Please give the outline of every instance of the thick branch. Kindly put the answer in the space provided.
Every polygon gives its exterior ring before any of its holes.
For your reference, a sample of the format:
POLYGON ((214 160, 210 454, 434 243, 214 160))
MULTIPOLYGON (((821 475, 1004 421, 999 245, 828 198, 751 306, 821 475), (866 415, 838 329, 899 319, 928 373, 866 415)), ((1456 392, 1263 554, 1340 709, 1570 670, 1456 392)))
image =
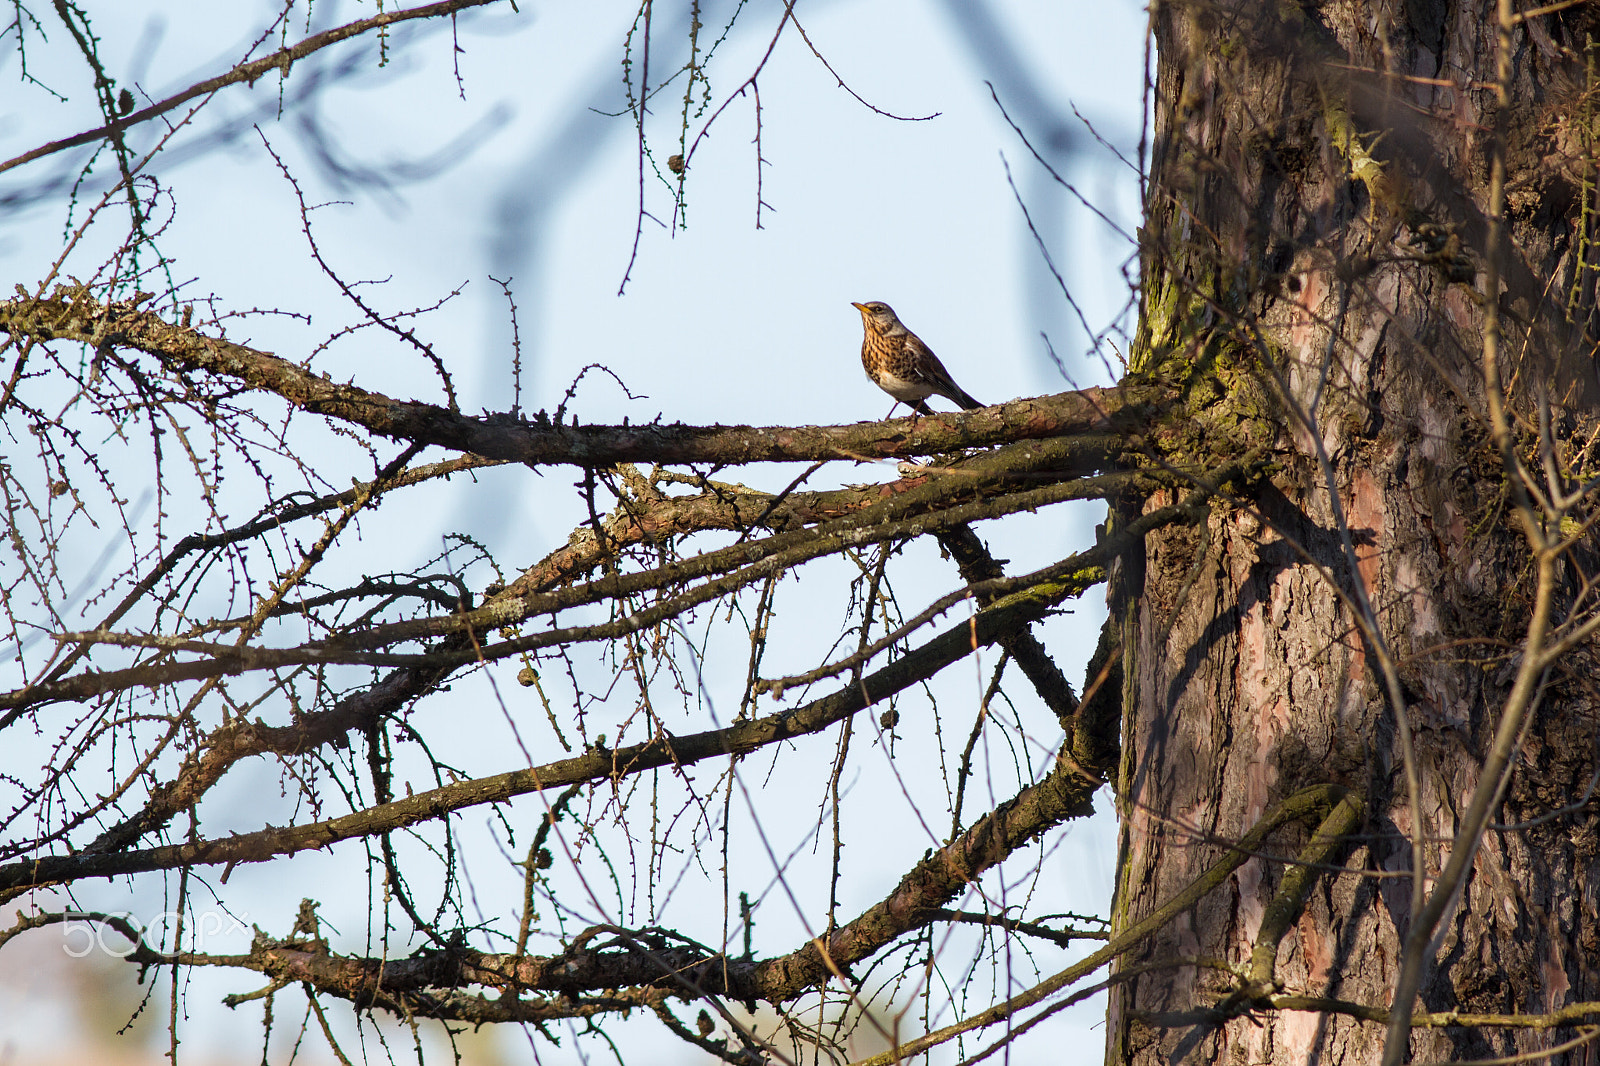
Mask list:
MULTIPOLYGON (((637 1005, 651 994, 690 997, 712 994, 746 1001, 785 1002, 828 980, 835 970, 870 956, 906 932, 952 916, 944 907, 971 881, 1066 818, 1088 816, 1097 782, 1062 762, 1045 780, 1025 788, 949 844, 920 861, 887 897, 822 941, 813 940, 786 956, 762 961, 727 958, 650 933, 613 930, 616 938, 593 948, 586 939, 562 955, 543 957, 485 953, 467 950, 422 951, 408 959, 368 959, 332 955, 321 941, 258 941, 249 955, 218 958, 214 964, 249 968, 285 981, 305 982, 324 992, 365 1005, 457 1020, 515 1020, 527 1009, 549 1018, 561 1005, 595 1002, 573 998, 603 989, 614 1011, 637 1005), (557 993, 558 1002, 483 997, 432 993, 473 985, 514 993, 531 992, 557 993)), ((963 626, 939 640, 970 644, 970 632, 963 626)), ((188 956, 188 965, 207 964, 204 956, 188 956)))
POLYGON ((890 1066, 970 1031, 1014 1020, 1020 1011, 1072 984, 1122 955, 1227 881, 1230 874, 1259 851, 1268 834, 1286 823, 1325 814, 1349 793, 1338 785, 1325 784, 1305 788, 1265 811, 1251 829, 1215 863, 1158 908, 1120 932, 1102 948, 1025 991, 957 1023, 906 1042, 882 1054, 859 1062, 857 1066, 890 1066))
POLYGON ((870 704, 912 685, 972 652, 1040 618, 1069 590, 1060 585, 1039 587, 1031 596, 1012 597, 1006 604, 959 625, 865 679, 799 708, 721 729, 676 738, 668 736, 616 750, 600 749, 542 766, 454 784, 336 818, 297 827, 270 828, 253 833, 117 854, 56 856, 0 866, 0 888, 12 890, 77 879, 192 866, 257 862, 428 821, 455 810, 579 782, 605 779, 667 765, 685 766, 716 756, 748 753, 763 746, 821 730, 870 704))
POLYGON ((342 698, 331 710, 300 716, 290 725, 274 727, 242 717, 228 721, 207 735, 205 742, 190 755, 172 781, 154 788, 141 811, 101 834, 79 854, 109 854, 131 845, 144 835, 162 828, 173 816, 195 804, 234 764, 246 758, 272 753, 288 757, 302 754, 326 744, 340 744, 348 734, 362 730, 425 692, 440 680, 442 671, 407 668, 394 671, 377 684, 342 698))
POLYGON ((65 290, 46 300, 17 299, 0 303, 0 331, 37 340, 64 339, 95 345, 108 344, 151 354, 171 372, 205 371, 279 396, 301 410, 361 426, 383 436, 529 465, 564 464, 601 468, 625 462, 740 464, 761 461, 806 460, 862 460, 932 454, 1026 439, 1113 432, 1128 419, 1143 425, 1142 407, 1159 401, 1158 387, 1097 388, 1020 401, 968 413, 829 427, 667 426, 566 426, 502 415, 473 418, 436 405, 402 400, 328 380, 290 361, 165 321, 128 300, 104 305, 82 290, 65 290))
MULTIPOLYGON (((172 780, 154 788, 144 809, 105 832, 85 849, 85 853, 104 853, 126 848, 196 802, 239 760, 265 754, 298 755, 363 730, 441 681, 454 666, 436 669, 398 668, 375 685, 341 699, 331 710, 301 713, 292 724, 274 728, 246 718, 232 719, 213 730, 195 749, 172 780)), ((774 508, 769 493, 719 492, 690 496, 626 501, 605 524, 606 548, 587 530, 580 530, 570 543, 527 570, 512 585, 490 598, 496 602, 546 590, 600 563, 607 554, 638 543, 654 543, 693 531, 709 529, 746 529, 758 517, 777 529, 820 517, 844 515, 925 483, 925 477, 863 488, 793 495, 774 508)), ((205 546, 206 538, 190 536, 162 562, 163 567, 193 541, 205 546)), ((270 528, 279 518, 255 522, 228 535, 270 528)), ((319 513, 328 498, 299 506, 307 514, 319 513)), ((463 649, 469 646, 464 637, 448 641, 463 649)))
MULTIPOLYGON (((460 635, 447 638, 440 650, 456 649, 461 655, 440 657, 433 667, 402 667, 369 689, 344 698, 331 710, 304 713, 289 725, 273 727, 242 718, 221 724, 195 749, 172 780, 154 788, 144 808, 105 832, 85 849, 88 854, 119 851, 166 824, 174 814, 193 805, 238 761, 263 754, 297 755, 340 740, 350 732, 363 730, 441 681, 463 660, 477 660, 470 641, 460 635)), ((886 494, 900 494, 926 483, 927 476, 870 488, 803 494, 771 508, 771 497, 758 493, 631 501, 607 525, 607 535, 635 541, 687 530, 697 523, 741 529, 751 514, 779 527, 822 513, 846 513, 886 494)), ((599 544, 592 538, 562 549, 528 571, 494 599, 517 598, 600 560, 599 544)), ((1050 445, 1029 445, 1050 452, 1050 445)), ((35 689, 36 700, 48 694, 35 689)))
POLYGON ((1075 482, 949 508, 933 514, 916 514, 919 501, 912 492, 892 500, 875 523, 856 516, 810 530, 780 534, 758 542, 741 543, 648 571, 615 575, 567 589, 498 601, 475 610, 447 616, 388 624, 341 635, 338 640, 278 649, 99 633, 67 634, 63 639, 198 653, 206 657, 196 661, 151 664, 104 672, 82 672, 60 680, 0 694, 0 707, 88 697, 126 687, 158 685, 308 663, 440 667, 498 659, 540 648, 585 641, 611 639, 647 628, 687 610, 806 561, 849 548, 929 532, 942 526, 1099 494, 1088 482, 1075 482), (591 603, 619 601, 631 595, 723 572, 729 571, 643 609, 597 624, 549 629, 509 640, 413 654, 363 650, 367 647, 437 636, 494 631, 532 618, 591 603))
MULTIPOLYGON (((220 728, 201 749, 203 753, 187 762, 176 780, 155 790, 146 809, 103 835, 89 850, 108 850, 127 845, 197 799, 237 760, 268 751, 292 753, 337 740, 349 730, 362 728, 438 681, 441 672, 402 670, 368 692, 344 699, 333 711, 305 715, 296 725, 274 729, 240 723, 220 728)), ((978 640, 978 632, 988 633, 1008 612, 1031 603, 1046 588, 1053 603, 1078 590, 1073 576, 1116 555, 1158 526, 1191 516, 1210 490, 1204 489, 1189 500, 1143 516, 1126 529, 1090 549, 1034 574, 1012 579, 990 579, 972 587, 983 602, 1014 592, 995 609, 980 614, 978 627, 968 634, 968 641, 978 640)), ((865 681, 875 700, 884 696, 875 687, 898 668, 918 663, 949 634, 865 681)), ((662 764, 630 754, 625 768, 630 771, 662 764)), ((934 656, 926 660, 926 677, 946 664, 934 656)), ((1243 468, 1238 463, 1219 472, 1219 484, 1243 468)), ((18 882, 21 887, 0 892, 1 902, 34 882, 18 882)), ((546 767, 535 778, 551 785, 552 767, 546 767)), ((682 761, 683 742, 674 742, 669 750, 682 761)), ((475 789, 480 782, 468 782, 451 789, 475 789)), ((642 745, 628 751, 641 753, 654 745, 642 745)), ((829 718, 815 726, 821 728, 835 719, 829 718)), ((322 837, 305 846, 321 846, 322 837)), ((230 856, 216 861, 241 861, 230 856)), ((492 801, 476 797, 469 802, 492 801)), ((0 867, 0 886, 5 883, 0 867)))
MULTIPOLYGON (((1006 642, 1005 646, 1041 698, 1069 733, 1078 708, 1078 700, 1065 676, 1051 657, 1041 641, 1030 631, 1024 630, 1006 642)), ((1003 566, 995 559, 970 526, 962 525, 935 534, 940 544, 956 561, 962 577, 969 583, 1003 576, 1003 566)))

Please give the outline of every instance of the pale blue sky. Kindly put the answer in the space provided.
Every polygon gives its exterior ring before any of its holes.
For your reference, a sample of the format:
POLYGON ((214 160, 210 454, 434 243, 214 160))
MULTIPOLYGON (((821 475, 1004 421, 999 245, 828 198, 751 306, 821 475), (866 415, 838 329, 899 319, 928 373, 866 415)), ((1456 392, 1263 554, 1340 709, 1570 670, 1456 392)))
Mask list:
MULTIPOLYGON (((417 323, 456 375, 464 411, 510 407, 506 300, 490 276, 513 279, 524 351, 523 409, 553 408, 582 366, 602 362, 645 399, 629 400, 611 379, 591 373, 568 408, 586 422, 832 423, 883 417, 890 404, 860 373, 858 300, 888 300, 971 393, 988 403, 1070 387, 1045 355, 1044 330, 1078 385, 1107 379, 1021 219, 1002 158, 1091 325, 1104 327, 1126 298, 1127 241, 1049 180, 999 115, 985 80, 1070 181, 1127 234, 1136 225, 1136 178, 1071 115, 1075 106, 1131 158, 1139 130, 1144 13, 1135 4, 999 0, 980 7, 895 0, 799 3, 794 10, 835 71, 874 106, 928 122, 892 122, 855 102, 792 32, 783 37, 761 78, 763 227, 757 231, 753 97, 732 102, 693 157, 687 230, 672 232, 648 220, 625 295, 618 295, 636 224, 637 168, 632 123, 600 113, 623 108, 621 44, 634 12, 629 6, 526 1, 461 18, 459 56, 444 24, 426 28, 379 70, 371 53, 309 109, 292 103, 298 90, 371 46, 355 41, 296 68, 283 87, 290 106, 277 118, 277 79, 222 91, 160 169, 178 208, 162 244, 189 299, 215 294, 222 309, 274 308, 312 315, 311 325, 276 315, 231 321, 230 335, 297 360, 356 315, 309 261, 293 192, 265 153, 263 134, 303 185, 324 257, 386 311, 434 304, 464 285, 460 295, 417 323), (393 179, 384 192, 340 178, 361 169, 393 179), (487 134, 465 153, 449 146, 476 123, 487 134), (217 128, 231 131, 224 148, 200 151, 217 128)), ((534 562, 584 519, 566 468, 541 474, 506 470, 419 497, 407 523, 374 523, 345 567, 352 573, 404 568, 441 552, 445 533, 468 531, 513 567, 534 562)), ((111 75, 157 96, 227 68, 264 24, 261 6, 88 0, 111 75)), ((857 810, 900 809, 852 840, 848 858, 885 854, 879 877, 868 862, 846 885, 845 914, 876 901, 926 845, 909 802, 924 771, 942 796, 935 736, 901 726, 902 741, 863 757, 849 786, 857 810)), ((358 846, 301 858, 277 871, 237 871, 226 891, 232 909, 274 933, 286 933, 300 895, 318 895, 328 918, 359 945, 366 907, 364 864, 358 846)), ((15 56, 0 71, 13 87, 0 105, 0 157, 94 124, 88 81, 54 26, 50 44, 30 44, 29 69, 68 101, 19 85, 15 56)), ((74 1026, 58 958, 0 950, 0 1063, 40 1061, 74 1026)), ((519 764, 499 706, 480 678, 422 705, 442 758, 483 774, 519 764)), ((1104 909, 1112 864, 1110 819, 1056 833, 1042 883, 1058 895, 1042 911, 1104 909)), ((363 330, 317 356, 316 367, 392 394, 436 400, 439 388, 422 359, 363 330)), ((253 987, 247 975, 195 974, 188 991, 189 1049, 199 1056, 257 1055, 260 1013, 219 1007, 220 995, 253 987)), ((1087 544, 1104 508, 1084 507, 988 523, 979 530, 1018 572, 1087 544)), ((31 286, 59 252, 64 222, 59 199, 13 209, 0 236, 6 275, 31 286)), ((790 771, 797 798, 758 814, 779 853, 798 848, 797 873, 826 868, 805 837, 822 797, 815 773, 831 739, 790 771)), ((845 572, 815 567, 782 611, 798 669, 841 602, 845 572)), ((752 1, 712 66, 713 109, 736 88, 766 47, 782 5, 752 1)), ((257 827, 280 790, 275 770, 241 770, 208 801, 212 829, 257 827)), ((1041 628, 1076 684, 1104 614, 1098 589, 1076 611, 1041 628)), ((940 679, 945 750, 958 749, 994 655, 940 679)), ((953 586, 954 568, 921 545, 897 571, 907 613, 953 586)), ((738 649, 708 658, 703 701, 686 719, 727 718, 744 674, 738 649)), ((1020 1054, 1058 1059, 1064 1033, 1098 1058, 1098 1005, 1052 1020, 1020 1054)), ((462 820, 479 841, 477 896, 492 912, 510 886, 481 809, 462 820)), ((89 885, 99 908, 160 911, 158 881, 89 885)), ((802 927, 775 902, 764 912, 759 949, 780 950, 802 927)), ((0 176, 1 195, 81 161, 62 156, 0 176)), ((684 23, 686 4, 658 3, 656 70, 672 52, 667 26, 684 23)), ((757 892, 773 872, 755 845, 737 858, 741 886, 757 892)), ((812 486, 893 478, 891 466, 823 471, 812 486)), ((664 157, 681 82, 657 96, 658 158, 664 157)), ((370 14, 371 4, 318 4, 313 28, 370 14)), ((741 777, 758 799, 781 787, 762 764, 741 777)), ((761 488, 780 488, 794 472, 765 468, 738 475, 761 488)), ((228 503, 245 513, 260 505, 259 489, 240 478, 228 503)), ((699 890, 684 882, 666 914, 686 921, 699 890)), ((659 1028, 647 1019, 618 1027, 649 1048, 659 1028)), ((665 221, 671 207, 663 189, 651 187, 646 207, 665 221)), ((543 1062, 579 1061, 570 1045, 539 1051, 543 1062)), ((713 38, 730 4, 705 5, 713 38)), ((179 536, 190 519, 176 503, 166 519, 179 536)), ((360 464, 330 465, 334 481, 363 473, 360 464)), ((90 271, 100 260, 87 249, 68 270, 90 271)), ((84 540, 85 560, 105 546, 84 540)))

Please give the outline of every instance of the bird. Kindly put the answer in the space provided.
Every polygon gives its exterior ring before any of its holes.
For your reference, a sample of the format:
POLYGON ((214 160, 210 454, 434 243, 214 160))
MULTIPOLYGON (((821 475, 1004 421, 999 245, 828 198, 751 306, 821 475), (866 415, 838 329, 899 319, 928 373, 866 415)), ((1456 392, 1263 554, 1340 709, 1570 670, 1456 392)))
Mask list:
POLYGON ((925 399, 936 394, 945 397, 968 411, 986 406, 961 388, 926 344, 904 326, 889 305, 880 301, 852 304, 861 314, 865 331, 861 354, 863 367, 868 377, 899 403, 904 403, 920 414, 932 415, 925 399))

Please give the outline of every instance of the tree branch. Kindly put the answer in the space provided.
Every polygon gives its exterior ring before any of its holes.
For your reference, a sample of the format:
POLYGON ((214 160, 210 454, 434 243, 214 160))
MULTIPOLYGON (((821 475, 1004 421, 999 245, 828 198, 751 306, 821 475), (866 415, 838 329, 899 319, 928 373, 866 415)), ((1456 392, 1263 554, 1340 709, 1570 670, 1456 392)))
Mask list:
POLYGON ((167 322, 155 313, 139 310, 136 300, 101 303, 85 289, 62 289, 49 299, 16 299, 0 303, 0 331, 37 340, 65 339, 98 346, 105 344, 146 352, 174 372, 202 371, 243 382, 251 388, 277 395, 301 410, 358 425, 381 435, 496 459, 535 465, 565 464, 597 468, 628 462, 736 464, 788 460, 865 460, 932 454, 1019 440, 1119 432, 1118 427, 1143 426, 1162 393, 1158 386, 1097 387, 957 414, 825 427, 777 427, 660 425, 583 427, 551 424, 542 412, 533 421, 506 414, 478 418, 456 413, 443 406, 402 400, 324 378, 288 360, 167 322))
MULTIPOLYGON (((405 959, 348 957, 331 954, 320 938, 294 937, 281 942, 259 937, 248 956, 162 955, 158 961, 249 968, 285 982, 300 982, 364 1006, 462 1021, 526 1020, 573 1015, 575 1005, 586 1013, 623 1010, 671 997, 725 996, 734 1000, 787 1001, 828 980, 837 969, 870 956, 906 932, 954 916, 943 906, 984 872, 1065 819, 1090 815, 1097 781, 1061 762, 1043 781, 1027 787, 980 820, 949 845, 920 860, 890 895, 822 941, 814 939, 788 955, 763 961, 731 958, 671 939, 656 930, 632 932, 607 926, 588 930, 564 954, 545 957, 480 952, 454 947, 422 950, 405 959), (496 998, 438 992, 474 985, 506 992, 496 998), (520 1001, 514 995, 529 991, 558 994, 558 1000, 520 1001), (616 938, 591 947, 596 934, 609 932, 616 938), (597 989, 605 994, 600 1001, 581 998, 597 989)), ((938 641, 970 647, 970 630, 963 625, 938 641)), ((674 742, 681 748, 695 737, 674 742)))
POLYGON ((455 810, 584 781, 602 780, 668 765, 684 767, 711 757, 748 753, 770 744, 818 731, 868 706, 873 701, 892 695, 1042 616, 1067 592, 1067 585, 1043 585, 948 631, 863 680, 799 708, 725 728, 679 737, 669 736, 615 750, 600 748, 538 767, 457 783, 339 817, 309 824, 116 854, 82 854, 42 858, 0 866, 0 890, 24 889, 62 881, 190 866, 256 862, 428 821, 455 810))
POLYGON ((326 47, 371 31, 410 20, 440 17, 490 3, 495 0, 443 0, 421 7, 381 13, 325 31, 259 59, 241 63, 225 74, 196 83, 178 93, 108 124, 76 135, 51 142, 0 163, 0 173, 64 150, 114 136, 172 110, 193 99, 213 93, 231 84, 244 83, 251 84, 272 70, 279 70, 286 77, 294 62, 326 47))

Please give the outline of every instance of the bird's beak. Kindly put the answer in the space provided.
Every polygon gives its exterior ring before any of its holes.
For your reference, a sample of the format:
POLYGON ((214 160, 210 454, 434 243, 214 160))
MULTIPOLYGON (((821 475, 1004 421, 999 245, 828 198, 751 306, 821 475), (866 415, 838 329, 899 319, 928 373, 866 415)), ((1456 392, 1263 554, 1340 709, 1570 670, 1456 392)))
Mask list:
POLYGON ((864 304, 853 302, 851 305, 864 314, 868 312, 869 309, 864 304))

